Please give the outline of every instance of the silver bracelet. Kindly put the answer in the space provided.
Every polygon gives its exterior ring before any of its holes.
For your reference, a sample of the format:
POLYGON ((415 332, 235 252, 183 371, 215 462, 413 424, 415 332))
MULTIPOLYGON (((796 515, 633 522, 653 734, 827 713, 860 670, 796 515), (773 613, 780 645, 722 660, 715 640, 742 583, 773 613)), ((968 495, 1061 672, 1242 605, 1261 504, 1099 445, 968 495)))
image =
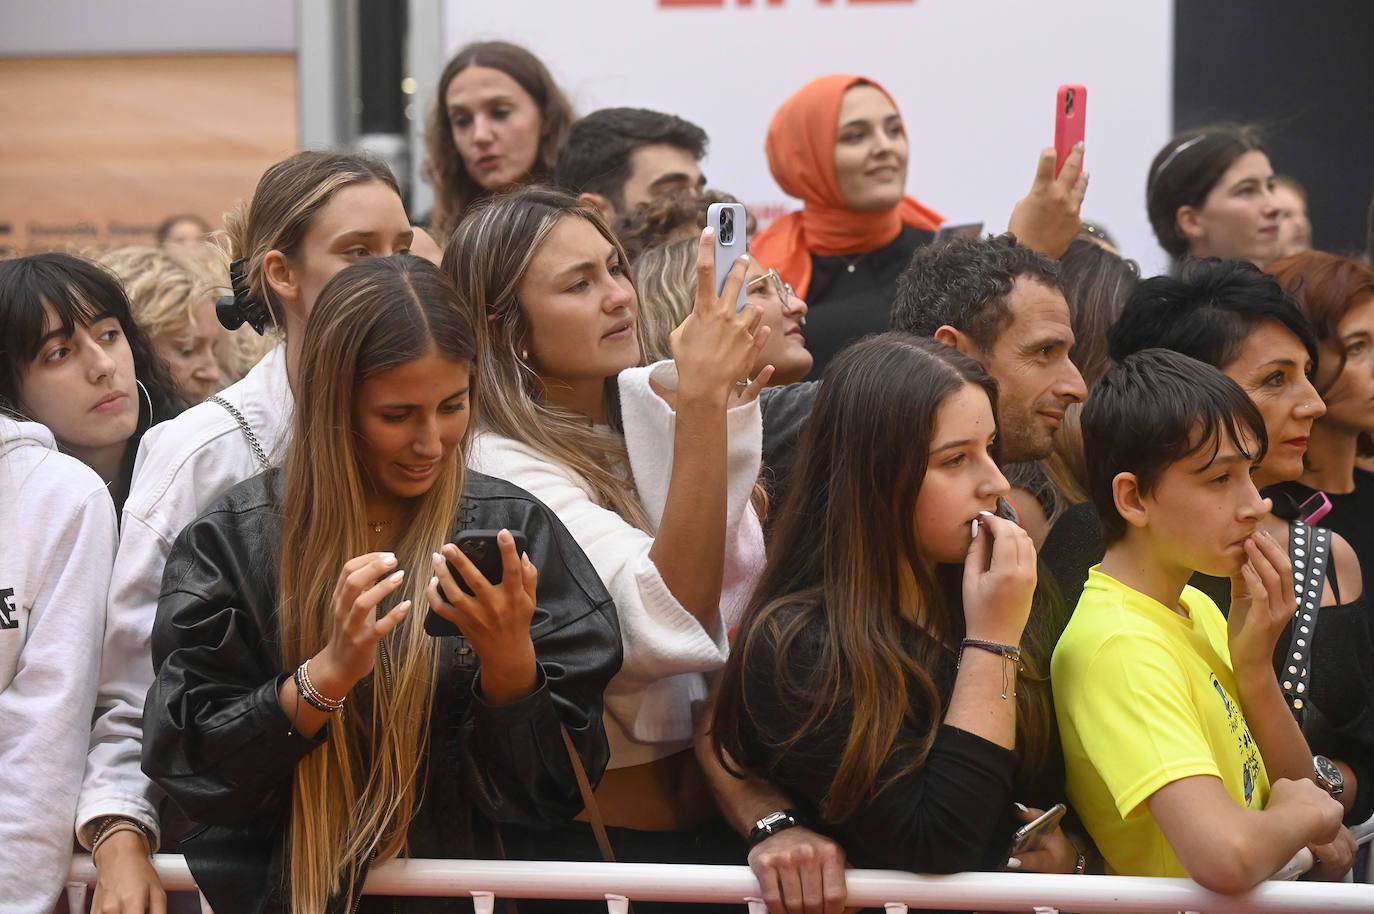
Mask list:
POLYGON ((297 668, 293 677, 299 693, 306 702, 316 709, 324 713, 332 713, 342 708, 346 699, 332 699, 325 696, 315 688, 309 676, 308 669, 308 659, 297 668))

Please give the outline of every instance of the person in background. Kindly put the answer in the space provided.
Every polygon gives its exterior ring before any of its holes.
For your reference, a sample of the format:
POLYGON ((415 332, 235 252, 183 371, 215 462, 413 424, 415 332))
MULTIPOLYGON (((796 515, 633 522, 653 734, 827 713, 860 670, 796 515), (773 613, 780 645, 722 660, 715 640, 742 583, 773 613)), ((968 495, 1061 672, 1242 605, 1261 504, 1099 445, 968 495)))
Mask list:
POLYGON ((1178 263, 1186 256, 1249 260, 1260 268, 1279 256, 1279 209, 1273 193, 1275 187, 1273 170, 1257 128, 1248 125, 1220 123, 1179 133, 1155 155, 1147 175, 1146 198, 1148 217, 1160 246, 1178 263))
MULTIPOLYGON (((886 330, 897 282, 917 249, 931 242, 944 217, 905 193, 910 146, 905 124, 892 97, 872 79, 850 74, 831 74, 811 81, 780 105, 770 124, 765 147, 771 172, 782 190, 804 202, 804 209, 778 218, 753 240, 754 256, 777 271, 810 304, 808 347, 815 357, 810 377, 817 377, 834 354, 861 335, 886 330)), ((1031 192, 1013 210, 1009 228, 1026 244, 1055 258, 1063 253, 1080 227, 1078 212, 1087 188, 1087 176, 1081 171, 1082 149, 1073 152, 1056 178, 1054 149, 1042 150, 1031 192)))
POLYGON ((197 214, 178 214, 166 218, 157 228, 155 235, 156 245, 164 250, 193 249, 197 246, 205 243, 211 231, 209 224, 197 214))
POLYGON ((185 401, 190 405, 198 403, 219 389, 221 377, 216 349, 223 331, 215 312, 216 295, 194 274, 158 249, 147 247, 127 247, 99 254, 96 259, 119 278, 128 296, 135 319, 151 338, 154 350, 167 365, 185 401))
POLYGON ((68 254, 50 253, 0 261, 0 348, 7 356, 0 364, 0 411, 47 426, 61 449, 91 467, 108 486, 118 513, 128 495, 141 439, 152 426, 177 414, 185 407, 176 385, 148 337, 135 321, 127 298, 117 279, 101 266, 68 254))
POLYGON ((505 41, 478 41, 462 47, 446 65, 439 77, 434 107, 426 124, 426 178, 434 188, 435 206, 427 225, 441 243, 451 234, 469 206, 487 195, 514 186, 551 180, 559 148, 574 118, 571 106, 543 63, 525 48, 505 41))
POLYGON ((671 193, 699 195, 707 183, 698 163, 705 156, 708 140, 704 129, 679 117, 647 109, 619 107, 597 110, 574 122, 558 153, 554 184, 597 210, 609 225, 633 215, 639 206, 671 193))
MULTIPOLYGON (((1098 234, 1088 233, 1086 228, 1060 259, 1060 285, 1069 308, 1074 341, 1068 358, 1079 371, 1088 390, 1111 363, 1107 353, 1109 328, 1115 322, 1139 279, 1139 267, 1102 242, 1098 234)), ((1068 507, 1088 501, 1087 472, 1083 459, 1080 420, 1082 403, 1077 402, 1066 405, 1062 425, 1054 434, 1051 453, 1040 460, 1006 465, 1003 469, 1013 487, 1029 492, 1035 498, 1017 500, 1023 522, 1039 549, 1048 531, 1068 507)))
POLYGON ((71 866, 73 822, 84 769, 87 738, 98 679, 108 580, 117 544, 117 520, 105 482, 76 458, 59 453, 51 431, 36 423, 16 422, 0 413, 0 516, 6 524, 5 545, 0 551, 0 752, 8 786, 0 794, 0 907, 15 914, 43 914, 52 910, 71 866))
POLYGON ((1278 211, 1279 232, 1278 237, 1278 258, 1285 258, 1312 248, 1312 230, 1307 211, 1307 194, 1303 185, 1294 178, 1286 175, 1275 175, 1273 195, 1278 211))
POLYGON ((1374 580, 1374 475, 1356 465, 1362 440, 1374 432, 1374 269, 1349 258, 1309 250, 1271 264, 1268 271, 1311 322, 1320 348, 1320 367, 1313 379, 1327 408, 1312 428, 1301 476, 1278 487, 1297 504, 1323 492, 1333 507, 1321 522, 1346 538, 1354 549, 1366 583, 1374 580))
POLYGON ((294 402, 292 379, 300 360, 304 324, 322 287, 338 271, 359 260, 406 252, 413 234, 394 177, 384 163, 351 153, 300 152, 266 169, 251 198, 225 217, 234 295, 220 310, 228 329, 278 327, 285 337, 239 382, 211 400, 191 408, 141 441, 134 483, 125 507, 119 552, 111 580, 100 683, 86 773, 76 817, 77 838, 88 848, 97 832, 121 822, 133 826, 113 834, 94 858, 99 873, 94 902, 98 909, 128 914, 162 902, 163 889, 147 858, 161 843, 162 814, 177 815, 140 769, 144 698, 153 679, 149 642, 168 553, 177 534, 230 487, 280 462, 288 442, 294 402))

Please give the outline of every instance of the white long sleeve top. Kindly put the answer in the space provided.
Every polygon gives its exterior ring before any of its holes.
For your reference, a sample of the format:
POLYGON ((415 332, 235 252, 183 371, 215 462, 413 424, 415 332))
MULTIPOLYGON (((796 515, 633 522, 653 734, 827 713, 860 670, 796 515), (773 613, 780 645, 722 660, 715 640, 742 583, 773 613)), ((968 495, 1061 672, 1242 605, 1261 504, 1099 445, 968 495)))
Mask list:
POLYGON ((0 561, 0 799, 0 911, 28 914, 51 911, 71 863, 72 829, 84 767, 104 629, 107 586, 117 544, 116 515, 108 490, 97 474, 77 460, 57 452, 52 435, 44 426, 0 417, 0 518, 5 526, 0 561))
MULTIPOLYGON (((108 815, 131 816, 160 836, 156 792, 140 766, 143 704, 153 678, 149 643, 167 557, 176 535, 231 487, 264 469, 236 420, 221 405, 206 401, 149 430, 141 441, 130 492, 124 507, 119 548, 109 586, 108 608, 95 717, 76 819, 78 839, 88 847, 95 819, 108 815)), ((284 342, 269 352, 242 380, 218 394, 240 412, 254 432, 269 464, 279 464, 287 448, 294 403, 287 377, 284 342)))
MULTIPOLYGON (((469 447, 468 464, 475 470, 509 480, 534 494, 553 510, 579 543, 614 599, 624 642, 624 663, 605 691, 605 724, 611 751, 611 769, 641 764, 687 749, 692 740, 692 705, 708 696, 706 674, 721 667, 728 655, 728 631, 752 593, 763 567, 764 545, 760 525, 750 501, 759 470, 762 441, 761 417, 757 401, 728 411, 727 534, 721 620, 707 629, 677 601, 649 556, 655 538, 594 502, 582 478, 526 444, 488 432, 478 433, 469 447)), ((649 387, 650 376, 668 388, 676 387, 676 369, 671 361, 626 371, 619 378, 623 424, 634 482, 653 526, 661 520, 672 475, 676 414, 649 387)))

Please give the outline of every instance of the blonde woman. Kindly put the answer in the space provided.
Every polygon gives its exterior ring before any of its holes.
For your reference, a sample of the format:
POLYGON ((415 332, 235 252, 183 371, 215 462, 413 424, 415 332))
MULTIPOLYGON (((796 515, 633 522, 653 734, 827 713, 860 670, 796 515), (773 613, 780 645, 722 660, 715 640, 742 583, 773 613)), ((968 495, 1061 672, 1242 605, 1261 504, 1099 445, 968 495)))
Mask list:
POLYGON ((220 388, 221 375, 215 351, 223 330, 216 317, 212 291, 200 279, 155 247, 126 247, 103 253, 95 259, 118 277, 129 298, 134 318, 150 337, 156 354, 166 363, 184 399, 193 406, 220 388))
POLYGON ((239 484, 181 534, 172 552, 152 638, 156 679, 147 703, 144 768, 199 826, 182 843, 189 864, 211 906, 220 911, 426 910, 424 900, 360 898, 367 867, 397 856, 440 857, 490 855, 493 822, 545 827, 569 818, 582 804, 561 731, 566 728, 589 775, 596 780, 608 758, 599 696, 620 661, 619 636, 609 596, 571 538, 545 506, 508 482, 463 472, 463 448, 472 408, 475 331, 444 276, 420 257, 376 259, 345 269, 327 284, 306 327, 298 378, 301 401, 285 466, 239 484), (504 576, 491 585, 450 541, 458 530, 497 529, 504 576), (437 614, 460 629, 462 636, 431 637, 415 608, 437 614), (517 553, 513 530, 524 532, 527 552, 517 553), (450 562, 472 592, 459 589, 450 562))

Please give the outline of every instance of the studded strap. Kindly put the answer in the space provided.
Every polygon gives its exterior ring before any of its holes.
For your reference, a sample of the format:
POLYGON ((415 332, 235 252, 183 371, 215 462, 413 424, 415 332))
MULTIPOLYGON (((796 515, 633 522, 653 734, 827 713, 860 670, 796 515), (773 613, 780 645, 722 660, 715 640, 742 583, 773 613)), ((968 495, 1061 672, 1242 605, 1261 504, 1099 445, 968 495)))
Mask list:
POLYGON ((1330 532, 1327 528, 1313 527, 1295 520, 1289 527, 1289 555, 1293 570, 1293 585, 1297 603, 1292 634, 1280 678, 1285 699, 1299 724, 1305 724, 1311 677, 1311 651, 1330 554, 1330 532))

